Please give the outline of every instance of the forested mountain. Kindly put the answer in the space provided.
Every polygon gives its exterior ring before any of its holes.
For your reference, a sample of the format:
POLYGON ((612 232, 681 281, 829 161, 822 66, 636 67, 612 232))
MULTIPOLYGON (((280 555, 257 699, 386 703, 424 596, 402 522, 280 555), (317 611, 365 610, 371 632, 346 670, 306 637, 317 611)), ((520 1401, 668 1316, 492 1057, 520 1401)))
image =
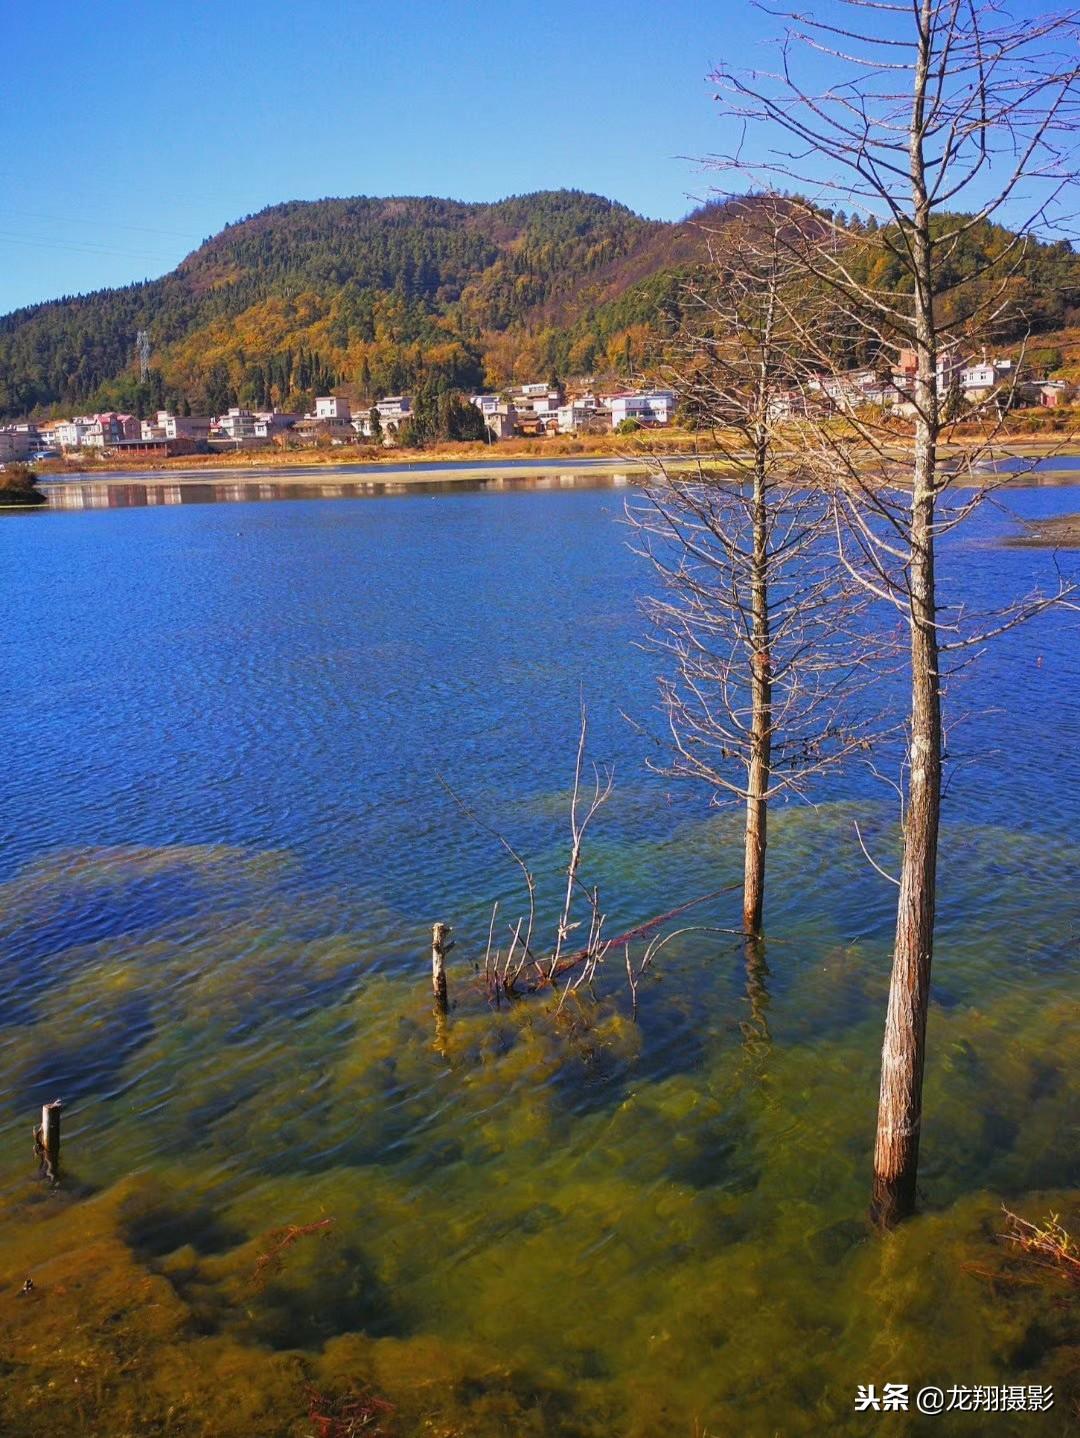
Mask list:
MULTIPOLYGON (((678 224, 649 221, 608 200, 580 192, 552 191, 481 205, 431 198, 361 198, 282 203, 228 226, 161 279, 25 308, 0 319, 0 416, 117 407, 145 413, 164 404, 216 413, 231 403, 300 407, 330 387, 345 387, 363 401, 428 381, 441 388, 468 388, 569 374, 628 375, 657 363, 680 311, 684 282, 705 257, 700 215, 678 224), (139 382, 135 337, 140 329, 151 336, 151 370, 146 383, 139 382)), ((1078 260, 1066 246, 1037 246, 1025 270, 1025 304, 1041 329, 1069 323, 1077 292, 1078 260)), ((973 266, 1007 241, 1007 232, 988 224, 973 232, 957 266, 973 266)), ((722 227, 726 212, 718 206, 707 219, 722 227)))

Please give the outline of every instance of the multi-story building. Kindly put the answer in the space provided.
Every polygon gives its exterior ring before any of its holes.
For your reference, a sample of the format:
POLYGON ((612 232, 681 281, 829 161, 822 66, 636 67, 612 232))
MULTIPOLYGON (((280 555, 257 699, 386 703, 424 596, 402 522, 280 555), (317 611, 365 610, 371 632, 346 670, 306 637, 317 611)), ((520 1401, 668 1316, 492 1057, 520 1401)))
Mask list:
MULTIPOLYGON (((916 351, 909 348, 901 348, 898 352, 896 364, 892 366, 892 380, 896 387, 905 394, 911 394, 917 373, 918 360, 916 351)), ((948 349, 938 355, 936 366, 936 386, 939 394, 946 394, 954 379, 962 372, 965 363, 959 354, 955 349, 948 349)))
POLYGON ((665 426, 670 423, 675 407, 675 397, 672 391, 657 390, 643 393, 627 392, 603 397, 602 404, 610 412, 612 429, 616 429, 619 424, 629 419, 647 427, 665 426))
MULTIPOLYGON (((411 397, 405 395, 384 397, 371 407, 378 413, 380 429, 384 443, 391 442, 403 423, 413 414, 411 397)), ((373 433, 370 409, 352 418, 352 427, 359 436, 370 438, 373 433)))
POLYGON ((41 446, 43 450, 59 451, 60 446, 57 433, 63 421, 47 421, 38 426, 41 446))
POLYGON ((210 417, 190 415, 186 416, 177 415, 165 410, 157 411, 155 420, 143 420, 141 426, 141 438, 147 441, 164 439, 168 440, 189 439, 198 444, 207 441, 211 425, 210 417))
POLYGON ((85 448, 109 448, 123 440, 141 439, 141 423, 135 415, 116 412, 105 412, 90 417, 83 434, 81 444, 85 448))
MULTIPOLYGON (((255 447, 265 446, 276 436, 305 422, 296 413, 286 413, 276 410, 254 412, 241 406, 233 406, 223 415, 211 421, 210 437, 217 442, 230 442, 236 446, 249 445, 255 447)), ((316 426, 316 421, 310 416, 306 422, 312 432, 316 426)))
POLYGON ((390 396, 378 401, 375 407, 380 415, 380 420, 384 430, 389 426, 397 429, 407 419, 412 416, 412 402, 411 397, 404 395, 399 396, 390 396))
POLYGON ((500 402, 493 409, 484 413, 484 418, 488 431, 494 439, 501 440, 513 437, 517 428, 518 416, 516 408, 510 401, 500 402))
POLYGON ((470 402, 479 409, 486 416, 497 411, 502 402, 498 393, 485 393, 470 395, 470 402))
POLYGON ((587 430, 595 426, 600 409, 597 399, 591 394, 585 394, 558 407, 556 414, 559 433, 577 433, 582 430, 587 430))
POLYGON ((295 426, 300 421, 300 416, 296 413, 287 413, 276 409, 269 411, 260 411, 255 413, 255 437, 271 439, 276 435, 281 434, 295 426))
POLYGON ((841 410, 852 410, 867 406, 890 407, 905 401, 910 387, 908 379, 903 371, 879 372, 871 367, 831 375, 822 374, 809 381, 808 389, 819 394, 826 405, 841 410))
POLYGON ((564 402, 563 392, 556 386, 534 383, 513 387, 509 392, 509 399, 516 409, 519 422, 523 427, 528 426, 534 430, 553 431, 558 428, 558 411, 564 402))
MULTIPOLYGON (((412 402, 410 396, 386 396, 371 407, 379 414, 379 425, 384 443, 391 441, 402 425, 412 414, 412 402)), ((370 409, 351 419, 351 427, 360 436, 370 438, 373 433, 370 409)))
POLYGON ((335 396, 316 397, 314 413, 311 418, 330 427, 339 426, 343 427, 351 423, 351 411, 347 402, 335 396))
POLYGON ((85 436, 92 423, 91 417, 77 417, 70 420, 59 421, 54 428, 54 443, 58 444, 60 448, 65 450, 82 448, 85 436))
POLYGON ((819 389, 812 390, 798 386, 774 390, 769 398, 767 406, 767 417, 772 422, 806 417, 821 412, 826 405, 819 389))
POLYGON ((23 461, 42 447, 41 437, 36 425, 28 423, 0 427, 0 463, 23 461))
POLYGON ((1004 385, 1011 385, 1015 380, 1015 370, 1012 360, 1002 359, 988 359, 984 358, 976 362, 969 362, 959 370, 960 385, 965 397, 976 402, 987 397, 995 390, 1004 385))
POLYGON ((256 419, 252 411, 242 407, 235 406, 229 408, 226 414, 218 417, 212 424, 211 428, 223 438, 238 443, 256 438, 256 419))
MULTIPOLYGON (((471 402, 480 410, 490 435, 496 439, 505 439, 513 436, 518 425, 519 411, 516 404, 494 392, 470 396, 471 402)), ((534 412, 530 408, 529 415, 534 412)))

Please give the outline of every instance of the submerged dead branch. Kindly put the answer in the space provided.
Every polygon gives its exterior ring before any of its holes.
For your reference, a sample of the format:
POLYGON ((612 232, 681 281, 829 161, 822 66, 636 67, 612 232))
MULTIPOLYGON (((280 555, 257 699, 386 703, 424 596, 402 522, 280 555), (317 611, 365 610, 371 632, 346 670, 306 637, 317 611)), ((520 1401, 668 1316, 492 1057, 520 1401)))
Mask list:
POLYGON ((1070 1285, 1080 1285, 1080 1253, 1075 1242, 1062 1225, 1058 1214, 1052 1213, 1040 1223, 1032 1223, 1002 1205, 1007 1224, 1007 1232, 997 1236, 1024 1254, 1035 1266, 1051 1273, 1070 1285))
POLYGON ((392 1404, 367 1390, 355 1391, 336 1396, 326 1395, 310 1384, 308 1390, 309 1420, 314 1427, 315 1438, 371 1438, 389 1438, 389 1430, 383 1425, 395 1411, 392 1404))
POLYGON ((559 991, 557 1011, 562 1011, 569 993, 593 986, 609 953, 625 951, 628 982, 635 1014, 638 983, 662 948, 674 937, 691 932, 726 933, 742 937, 744 930, 701 925, 685 927, 663 936, 658 931, 690 910, 741 889, 742 884, 731 884, 685 902, 640 922, 611 938, 605 935, 607 912, 602 903, 599 886, 583 881, 584 841, 591 824, 613 792, 613 771, 593 764, 592 793, 583 799, 582 777, 585 770, 588 733, 587 710, 582 703, 569 815, 570 850, 565 870, 565 886, 551 944, 543 948, 536 943, 537 885, 532 868, 513 844, 459 795, 441 775, 440 782, 464 815, 496 840, 524 877, 529 909, 507 928, 509 943, 505 953, 495 942, 500 903, 496 901, 492 907, 482 965, 477 963, 489 1001, 498 1004, 505 997, 551 989, 559 991), (654 935, 637 970, 630 956, 630 944, 654 935), (567 938, 585 925, 586 943, 567 952, 567 938), (578 917, 583 903, 587 908, 587 917, 578 917))
POLYGON ((260 1287, 281 1269, 285 1255, 300 1239, 329 1231, 334 1226, 334 1218, 329 1217, 304 1225, 291 1225, 272 1231, 268 1236, 269 1247, 257 1257, 252 1277, 255 1287, 260 1287))

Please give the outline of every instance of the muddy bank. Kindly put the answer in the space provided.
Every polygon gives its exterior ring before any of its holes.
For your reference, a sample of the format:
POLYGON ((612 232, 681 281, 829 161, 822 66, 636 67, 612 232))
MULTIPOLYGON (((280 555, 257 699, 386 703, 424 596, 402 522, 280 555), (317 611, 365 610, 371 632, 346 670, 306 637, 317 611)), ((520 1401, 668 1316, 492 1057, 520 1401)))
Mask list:
POLYGON ((1049 517, 1028 523, 1022 532, 1008 537, 1005 542, 1012 547, 1080 548, 1080 514, 1049 517))

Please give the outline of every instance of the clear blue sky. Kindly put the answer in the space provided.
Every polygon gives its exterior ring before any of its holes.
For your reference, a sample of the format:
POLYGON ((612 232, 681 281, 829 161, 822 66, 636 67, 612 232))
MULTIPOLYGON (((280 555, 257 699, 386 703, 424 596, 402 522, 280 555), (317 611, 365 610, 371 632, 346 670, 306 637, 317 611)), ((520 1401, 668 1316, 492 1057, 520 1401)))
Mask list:
MULTIPOLYGON (((108 0, 94 8, 75 0, 7 6, 3 28, 5 66, 0 102, 0 314, 22 304, 163 274, 226 222, 283 200, 342 195, 430 194, 483 201, 544 188, 574 187, 606 194, 651 217, 677 219, 718 181, 696 159, 738 143, 714 101, 707 76, 719 66, 772 69, 777 62, 776 20, 740 0, 577 0, 404 0, 263 0, 221 5, 203 0, 108 0)), ((839 0, 809 0, 812 13, 850 20, 839 0)), ((1035 14, 1054 0, 1012 0, 1016 16, 1035 14)), ((819 69, 821 61, 804 48, 799 68, 819 69)))
POLYGON ((709 190, 710 178, 690 159, 718 147, 718 121, 706 75, 720 60, 751 60, 761 17, 740 5, 634 0, 503 4, 488 0, 388 4, 357 0, 263 0, 257 4, 113 0, 97 7, 61 0, 50 5, 9 5, 4 24, 5 71, 0 100, 0 313, 34 301, 162 274, 227 221, 285 199, 357 194, 435 194, 482 201, 543 188, 576 187, 608 195, 651 217, 677 218, 709 190))

